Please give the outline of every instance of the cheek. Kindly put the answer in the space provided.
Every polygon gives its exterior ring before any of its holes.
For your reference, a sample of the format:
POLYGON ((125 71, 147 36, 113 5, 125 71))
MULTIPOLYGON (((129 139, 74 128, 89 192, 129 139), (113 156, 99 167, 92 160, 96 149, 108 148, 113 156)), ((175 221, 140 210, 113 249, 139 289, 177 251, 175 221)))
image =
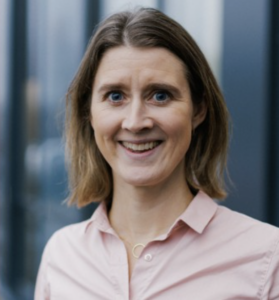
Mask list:
POLYGON ((113 115, 107 112, 109 111, 99 110, 95 109, 92 113, 91 124, 95 134, 95 136, 97 143, 102 140, 107 140, 112 138, 116 131, 118 122, 113 115))
POLYGON ((167 123, 167 127, 165 127, 165 130, 170 139, 169 147, 170 146, 171 147, 173 155, 179 158, 180 157, 184 157, 188 150, 189 149, 192 137, 192 124, 191 117, 192 116, 179 113, 176 117, 176 118, 169 119, 169 122, 167 123))
POLYGON ((161 123, 164 124, 167 131, 174 136, 179 137, 191 135, 192 129, 192 115, 191 110, 179 109, 174 109, 171 114, 165 114, 161 119, 161 123))
POLYGON ((109 159, 109 154, 112 148, 108 146, 108 142, 110 141, 110 127, 108 123, 109 122, 106 122, 104 118, 102 118, 96 114, 93 114, 91 123, 94 131, 95 141, 98 148, 101 153, 106 161, 110 160, 109 159))

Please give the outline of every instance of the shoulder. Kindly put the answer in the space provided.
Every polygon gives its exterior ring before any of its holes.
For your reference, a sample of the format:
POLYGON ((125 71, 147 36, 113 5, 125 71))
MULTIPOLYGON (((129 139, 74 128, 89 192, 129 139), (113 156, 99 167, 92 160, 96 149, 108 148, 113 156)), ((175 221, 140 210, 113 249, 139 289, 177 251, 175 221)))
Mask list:
POLYGON ((87 220, 77 223, 66 226, 54 232, 46 244, 44 252, 44 256, 48 256, 52 258, 67 254, 65 256, 74 255, 83 251, 87 251, 90 247, 97 248, 99 244, 101 237, 101 232, 108 228, 109 226, 104 205, 99 205, 94 212, 91 218, 87 220))
POLYGON ((279 228, 260 221, 238 212, 232 210, 222 205, 217 203, 206 194, 200 191, 197 195, 186 213, 185 221, 192 227, 202 234, 205 239, 209 238, 210 243, 212 236, 218 236, 220 240, 228 240, 233 243, 234 242, 243 241, 245 245, 249 240, 253 240, 256 243, 261 243, 278 242, 279 238, 279 228), (197 223, 203 224, 197 227, 197 223), (202 230, 197 230, 200 226, 202 230))
POLYGON ((243 282, 253 279, 254 283, 258 285, 258 295, 261 295, 260 299, 279 299, 279 270, 279 228, 252 218, 246 215, 237 212, 223 206, 218 206, 214 216, 208 225, 205 232, 205 238, 208 244, 216 246, 214 248, 219 256, 219 260, 223 259, 227 262, 230 261, 240 273, 239 275, 243 282))
POLYGON ((228 232, 232 232, 232 234, 241 234, 253 237, 254 236, 257 240, 261 239, 266 240, 274 239, 279 241, 279 228, 264 222, 258 220, 238 212, 232 210, 226 207, 222 206, 218 206, 216 213, 215 221, 218 225, 218 223, 222 223, 224 227, 228 232))
POLYGON ((244 248, 250 249, 252 252, 259 251, 267 252, 271 251, 274 253, 276 247, 278 247, 279 241, 279 228, 255 219, 241 213, 232 210, 223 206, 218 206, 214 220, 214 227, 220 234, 225 235, 230 242, 229 243, 233 245, 234 243, 243 249, 244 248))
POLYGON ((262 269, 271 264, 279 264, 279 257, 278 253, 279 243, 279 228, 255 219, 220 205, 216 205, 216 209, 214 215, 207 225, 202 235, 202 239, 211 247, 213 246, 221 251, 223 256, 234 257, 245 257, 246 260, 252 260, 252 259, 262 265, 262 269))
POLYGON ((46 246, 45 247, 43 256, 47 256, 49 257, 53 255, 55 253, 56 255, 59 251, 59 253, 63 253, 64 250, 69 252, 69 249, 74 248, 78 245, 82 245, 85 241, 85 233, 86 227, 90 220, 86 220, 88 221, 85 221, 69 225, 66 226, 54 232, 47 242, 46 246))
POLYGON ((262 273, 263 278, 267 279, 268 270, 276 269, 277 277, 279 276, 279 228, 234 211, 222 206, 218 206, 214 220, 214 227, 221 239, 225 240, 228 247, 228 251, 238 255, 238 257, 245 257, 255 261, 261 266, 261 270, 266 272, 262 273))

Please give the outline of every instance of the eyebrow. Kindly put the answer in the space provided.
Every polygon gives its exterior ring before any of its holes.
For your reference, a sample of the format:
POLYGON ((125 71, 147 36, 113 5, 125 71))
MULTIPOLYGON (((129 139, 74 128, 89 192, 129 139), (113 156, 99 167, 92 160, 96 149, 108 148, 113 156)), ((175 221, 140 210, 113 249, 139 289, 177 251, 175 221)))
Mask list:
MULTIPOLYGON (((163 83, 151 83, 144 87, 144 93, 154 90, 164 90, 168 91, 173 94, 177 97, 182 97, 180 89, 174 86, 174 85, 163 83)), ((123 84, 117 84, 109 83, 101 86, 97 91, 97 93, 103 93, 109 91, 119 91, 127 89, 127 86, 123 84)))
POLYGON ((125 85, 121 84, 113 84, 107 83, 109 84, 105 84, 100 87, 97 91, 97 93, 102 93, 108 91, 121 90, 125 89, 125 85))

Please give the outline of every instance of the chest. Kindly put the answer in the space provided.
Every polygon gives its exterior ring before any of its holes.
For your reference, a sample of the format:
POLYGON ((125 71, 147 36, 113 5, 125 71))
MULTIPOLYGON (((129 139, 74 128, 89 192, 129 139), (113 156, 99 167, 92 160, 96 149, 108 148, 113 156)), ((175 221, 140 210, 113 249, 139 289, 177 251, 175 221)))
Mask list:
POLYGON ((50 285, 52 299, 81 299, 85 300, 90 299, 122 299, 132 300, 153 299, 168 300, 174 297, 178 299, 223 300, 256 299, 260 283, 261 273, 259 256, 248 253, 237 254, 231 253, 224 254, 218 248, 210 249, 192 240, 177 236, 172 242, 152 242, 144 248, 139 258, 132 260, 132 265, 123 242, 115 239, 105 246, 102 251, 96 248, 92 247, 79 254, 79 261, 76 260, 76 253, 66 252, 63 261, 53 261, 49 266, 48 278, 50 285))

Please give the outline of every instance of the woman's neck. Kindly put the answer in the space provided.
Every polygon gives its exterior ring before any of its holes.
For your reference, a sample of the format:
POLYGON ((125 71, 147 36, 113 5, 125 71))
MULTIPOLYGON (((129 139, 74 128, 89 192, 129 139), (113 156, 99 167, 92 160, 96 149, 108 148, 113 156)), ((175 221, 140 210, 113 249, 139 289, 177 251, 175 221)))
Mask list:
POLYGON ((183 212, 192 200, 193 196, 185 180, 180 182, 164 183, 158 186, 148 187, 136 187, 128 185, 124 183, 119 183, 115 184, 112 205, 109 215, 111 224, 114 229, 121 238, 132 245, 134 244, 141 243, 146 244, 158 236, 166 232, 173 223, 183 212))

